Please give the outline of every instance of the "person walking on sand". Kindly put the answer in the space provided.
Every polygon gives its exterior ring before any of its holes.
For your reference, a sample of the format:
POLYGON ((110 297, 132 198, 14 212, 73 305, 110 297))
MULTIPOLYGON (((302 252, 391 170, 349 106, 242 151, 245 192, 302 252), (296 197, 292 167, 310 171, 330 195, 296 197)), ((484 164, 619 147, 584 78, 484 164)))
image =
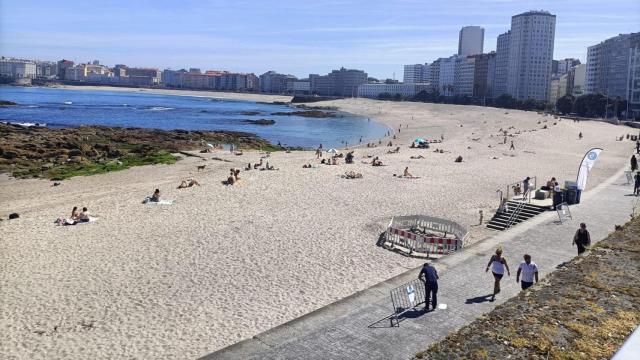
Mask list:
POLYGON ((427 262, 423 266, 421 270, 418 278, 425 283, 425 310, 429 311, 428 310, 430 301, 431 300, 432 309, 435 310, 437 306, 437 302, 438 282, 439 277, 436 269, 427 262))
POLYGON ((513 141, 511 141, 510 148, 510 150, 515 150, 515 147, 513 141))
POLYGON ((495 301, 495 296, 501 291, 500 286, 500 281, 504 275, 505 269, 510 277, 510 271, 506 259, 502 255, 503 251, 501 247, 498 247, 494 255, 490 259, 485 271, 488 272, 491 266, 492 273, 494 277, 494 288, 493 293, 491 297, 491 301, 495 301))
POLYGON ((640 196, 640 172, 636 172, 634 178, 635 182, 634 183, 634 195, 639 196, 640 196))
POLYGON ((587 231, 585 223, 581 223, 579 228, 576 232, 573 238, 573 242, 572 244, 577 246, 578 252, 578 256, 585 252, 586 248, 590 246, 591 242, 590 233, 587 231))
POLYGON ((630 163, 631 171, 635 171, 638 170, 638 163, 637 159, 635 155, 632 155, 631 160, 630 158, 630 163))
POLYGON ((525 254, 523 258, 524 258, 524 262, 520 264, 517 272, 516 281, 522 283, 521 284, 522 290, 525 290, 533 285, 535 277, 535 283, 537 283, 539 279, 538 276, 538 268, 536 264, 531 261, 531 257, 529 254, 525 254), (520 282, 520 278, 522 274, 522 281, 520 282))

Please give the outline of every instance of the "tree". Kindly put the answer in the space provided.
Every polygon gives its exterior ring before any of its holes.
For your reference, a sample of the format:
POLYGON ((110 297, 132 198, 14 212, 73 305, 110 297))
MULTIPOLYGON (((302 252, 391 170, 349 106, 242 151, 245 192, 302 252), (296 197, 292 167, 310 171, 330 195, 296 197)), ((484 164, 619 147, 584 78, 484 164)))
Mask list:
POLYGON ((395 93, 397 94, 393 95, 393 100, 396 101, 401 101, 402 99, 402 95, 399 93, 395 93))
POLYGON ((574 104, 574 110, 579 116, 588 117, 604 117, 606 113, 607 97, 602 94, 589 94, 578 97, 575 101, 574 104))
POLYGON ((572 95, 568 94, 567 94, 558 99, 556 103, 556 107, 559 112, 564 115, 571 113, 573 111, 573 107, 575 100, 575 99, 572 95))
POLYGON ((378 96, 378 99, 383 100, 389 100, 393 97, 392 96, 390 93, 386 92, 382 93, 381 92, 378 96))
POLYGON ((518 107, 518 101, 510 95, 506 94, 503 94, 494 99, 493 105, 497 107, 502 108, 513 109, 518 107))

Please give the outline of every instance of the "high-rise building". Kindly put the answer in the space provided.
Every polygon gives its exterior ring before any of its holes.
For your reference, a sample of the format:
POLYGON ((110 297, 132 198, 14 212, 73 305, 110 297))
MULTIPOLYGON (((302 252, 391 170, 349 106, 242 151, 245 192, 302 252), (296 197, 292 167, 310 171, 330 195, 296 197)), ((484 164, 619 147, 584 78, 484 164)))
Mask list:
POLYGON ((580 64, 580 60, 579 59, 571 58, 566 58, 568 59, 558 60, 553 60, 552 73, 553 74, 560 76, 566 74, 574 67, 580 64))
POLYGON ((456 58, 456 67, 454 73, 454 94, 462 96, 473 96, 473 87, 475 67, 475 58, 471 57, 464 57, 460 56, 456 58))
POLYGON ((477 26, 465 26, 460 30, 459 34, 459 38, 458 55, 465 56, 479 54, 483 53, 484 33, 484 28, 477 26))
POLYGON ((515 98, 522 100, 532 99, 546 101, 548 100, 554 45, 556 16, 546 11, 529 11, 512 17, 509 45, 509 65, 507 77, 507 92, 515 98))
POLYGON ((584 94, 586 90, 585 88, 586 82, 586 72, 587 64, 579 64, 569 71, 573 74, 573 85, 571 90, 571 94, 576 97, 584 94))
POLYGON ((473 92, 472 96, 478 98, 490 97, 490 81, 492 81, 492 75, 490 75, 490 65, 493 61, 495 65, 495 51, 487 54, 479 54, 468 57, 474 59, 473 84, 473 92))
POLYGON ((495 68, 493 74, 493 79, 492 96, 496 97, 507 93, 507 82, 509 67, 509 63, 510 41, 511 31, 499 35, 497 39, 495 62, 495 68))
POLYGON ((589 93, 602 93, 611 98, 621 98, 629 101, 630 111, 636 114, 640 114, 640 68, 640 31, 639 33, 621 34, 588 48, 585 90, 589 93))
POLYGON ((413 64, 411 65, 404 65, 404 70, 403 83, 426 83, 430 82, 430 65, 426 64, 413 64))
POLYGON ((357 95, 358 86, 367 82, 368 77, 366 72, 359 70, 341 68, 338 70, 334 70, 326 76, 319 76, 315 74, 310 74, 310 83, 312 92, 321 95, 336 96, 351 97, 357 95))
POLYGON ((459 58, 456 54, 448 58, 439 58, 439 66, 438 87, 440 94, 444 96, 454 96, 456 89, 455 91, 456 66, 459 58))

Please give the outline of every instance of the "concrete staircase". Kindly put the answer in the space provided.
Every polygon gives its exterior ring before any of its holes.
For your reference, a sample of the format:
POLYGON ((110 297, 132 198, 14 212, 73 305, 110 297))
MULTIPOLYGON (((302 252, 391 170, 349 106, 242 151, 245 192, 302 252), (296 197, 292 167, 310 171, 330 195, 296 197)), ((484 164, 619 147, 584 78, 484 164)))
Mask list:
POLYGON ((526 203, 524 204, 518 201, 508 201, 508 212, 504 213, 496 212, 491 220, 487 224, 487 228, 501 231, 527 220, 530 219, 539 214, 549 210, 550 208, 526 203), (509 227, 509 219, 512 219, 512 223, 509 227), (517 211, 517 214, 513 213, 517 211))

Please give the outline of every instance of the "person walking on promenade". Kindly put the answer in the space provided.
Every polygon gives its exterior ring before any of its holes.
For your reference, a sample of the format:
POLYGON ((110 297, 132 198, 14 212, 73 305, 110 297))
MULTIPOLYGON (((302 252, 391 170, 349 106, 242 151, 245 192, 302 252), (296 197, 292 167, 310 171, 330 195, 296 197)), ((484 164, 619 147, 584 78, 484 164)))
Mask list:
POLYGON ((523 258, 524 258, 524 262, 520 264, 518 269, 516 278, 516 282, 520 282, 520 277, 522 274, 522 279, 521 284, 522 290, 525 290, 533 285, 535 277, 535 283, 537 283, 539 279, 538 276, 538 268, 536 264, 531 261, 531 257, 529 254, 525 254, 523 258))
POLYGON ((431 299, 432 310, 435 310, 437 306, 437 300, 438 284, 437 280, 439 279, 436 269, 427 262, 425 262, 421 270, 418 278, 425 283, 425 310, 428 311, 430 299, 431 299))
POLYGON ((576 232, 573 239, 573 244, 577 246, 578 251, 578 255, 584 253, 587 247, 591 245, 591 240, 590 235, 586 228, 586 223, 581 223, 579 228, 576 232))
POLYGON ((640 196, 640 172, 636 172, 634 178, 635 182, 634 183, 634 195, 639 196, 640 196))
POLYGON ((502 255, 503 251, 501 247, 497 247, 495 254, 491 258, 486 268, 485 272, 488 272, 491 266, 492 273, 494 277, 494 288, 492 296, 490 301, 495 301, 495 295, 501 291, 500 286, 500 281, 504 275, 505 269, 510 277, 510 271, 506 259, 502 255))

